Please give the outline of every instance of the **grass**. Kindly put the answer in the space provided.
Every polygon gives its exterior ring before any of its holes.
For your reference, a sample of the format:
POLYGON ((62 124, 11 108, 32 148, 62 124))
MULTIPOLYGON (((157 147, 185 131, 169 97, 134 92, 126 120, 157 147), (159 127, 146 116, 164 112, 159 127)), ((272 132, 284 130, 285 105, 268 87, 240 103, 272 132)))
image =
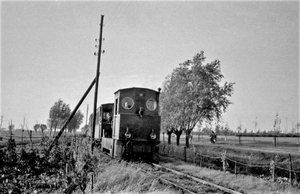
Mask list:
MULTIPOLYGON (((110 160, 108 156, 101 154, 99 163, 96 171, 94 187, 94 193, 118 193, 125 194, 129 193, 133 194, 142 193, 150 194, 159 193, 164 193, 169 194, 179 192, 169 187, 160 184, 156 178, 142 172, 139 168, 147 168, 146 164, 127 163, 123 161, 110 160)), ((233 174, 226 172, 204 168, 187 164, 177 159, 163 158, 161 164, 195 176, 214 183, 243 193, 256 194, 258 193, 263 194, 279 193, 290 194, 296 194, 300 193, 300 188, 291 187, 287 184, 280 184, 260 178, 252 176, 241 175, 237 175, 237 177, 233 174)), ((88 189, 90 192, 91 181, 88 189)))
POLYGON ((233 174, 226 172, 204 168, 186 164, 177 160, 175 164, 173 161, 165 164, 167 166, 171 168, 175 168, 178 170, 188 174, 193 175, 202 179, 213 182, 213 183, 245 193, 254 194, 260 193, 261 194, 281 193, 288 194, 300 194, 300 188, 292 187, 286 184, 280 184, 259 178, 251 176, 241 175, 237 175, 237 177, 233 174))
MULTIPOLYGON (((140 168, 148 167, 144 164, 128 163, 123 161, 111 160, 105 155, 101 154, 101 158, 98 164, 98 166, 95 174, 94 193, 127 193, 135 194, 142 193, 150 194, 159 193, 173 194, 180 193, 173 189, 164 185, 160 184, 156 178, 141 171, 140 168)), ((91 181, 88 188, 89 192, 91 188, 91 181)))

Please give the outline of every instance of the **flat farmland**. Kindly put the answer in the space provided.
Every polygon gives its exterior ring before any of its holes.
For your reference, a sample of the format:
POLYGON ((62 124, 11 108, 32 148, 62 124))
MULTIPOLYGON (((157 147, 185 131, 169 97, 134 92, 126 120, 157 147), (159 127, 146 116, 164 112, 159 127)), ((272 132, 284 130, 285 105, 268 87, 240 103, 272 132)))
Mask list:
MULTIPOLYGON (((287 154, 300 155, 300 150, 299 137, 278 137, 276 146, 275 148, 274 141, 274 137, 241 137, 241 140, 239 144, 239 138, 236 136, 218 136, 216 144, 211 144, 209 140, 209 136, 205 135, 197 136, 195 134, 190 142, 190 146, 196 145, 211 147, 209 146, 224 148, 238 149, 240 150, 255 151, 271 153, 287 154)), ((161 142, 167 143, 168 139, 167 140, 167 135, 161 135, 161 142)), ((186 140, 185 139, 185 135, 182 135, 180 139, 180 145, 184 145, 186 140)), ((172 144, 176 144, 176 136, 172 134, 171 140, 172 144)))
MULTIPOLYGON (((23 139, 23 143, 26 144, 30 143, 30 130, 24 130, 22 133, 22 130, 13 130, 12 133, 12 139, 14 139, 16 143, 17 144, 21 144, 23 139)), ((41 131, 34 132, 36 131, 31 130, 31 137, 32 143, 39 143, 41 142, 43 137, 49 137, 52 139, 58 134, 59 130, 60 129, 56 130, 56 133, 52 132, 50 137, 50 133, 49 131, 45 131, 43 134, 41 131)), ((7 130, 3 130, 1 131, 0 132, 0 147, 1 147, 5 146, 7 141, 10 137, 10 132, 7 130)), ((73 136, 76 134, 72 133, 63 133, 62 136, 66 136, 68 137, 73 136)), ((78 136, 82 135, 82 133, 77 133, 78 136)))

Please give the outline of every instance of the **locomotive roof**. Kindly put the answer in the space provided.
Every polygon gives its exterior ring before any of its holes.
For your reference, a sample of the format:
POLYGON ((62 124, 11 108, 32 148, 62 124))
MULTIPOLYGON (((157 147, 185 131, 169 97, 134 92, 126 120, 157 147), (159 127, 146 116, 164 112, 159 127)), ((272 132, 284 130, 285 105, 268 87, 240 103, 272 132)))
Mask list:
POLYGON ((102 106, 113 105, 115 103, 105 103, 103 104, 99 105, 102 106))
POLYGON ((133 87, 129 88, 125 88, 117 90, 114 94, 115 94, 120 91, 127 90, 140 89, 151 90, 149 91, 157 92, 157 91, 152 89, 139 87, 133 87))

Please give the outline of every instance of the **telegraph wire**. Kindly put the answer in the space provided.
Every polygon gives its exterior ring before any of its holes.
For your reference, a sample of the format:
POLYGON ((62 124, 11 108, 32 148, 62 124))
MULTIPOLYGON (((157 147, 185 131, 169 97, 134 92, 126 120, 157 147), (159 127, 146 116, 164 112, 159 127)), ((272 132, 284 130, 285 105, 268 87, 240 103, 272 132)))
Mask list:
MULTIPOLYGON (((125 2, 124 6, 121 7, 116 16, 117 17, 113 17, 114 15, 111 17, 109 18, 113 18, 113 19, 106 22, 107 26, 106 31, 107 33, 105 34, 109 34, 112 37, 114 37, 116 33, 121 31, 124 29, 122 28, 117 28, 118 29, 120 29, 117 32, 116 28, 116 26, 120 23, 121 23, 120 20, 124 17, 124 13, 126 13, 126 12, 131 5, 131 2, 125 2)), ((122 22, 123 25, 121 26, 125 26, 129 23, 128 22, 126 19, 125 22, 122 22)), ((123 1, 122 3, 124 3, 123 1)))

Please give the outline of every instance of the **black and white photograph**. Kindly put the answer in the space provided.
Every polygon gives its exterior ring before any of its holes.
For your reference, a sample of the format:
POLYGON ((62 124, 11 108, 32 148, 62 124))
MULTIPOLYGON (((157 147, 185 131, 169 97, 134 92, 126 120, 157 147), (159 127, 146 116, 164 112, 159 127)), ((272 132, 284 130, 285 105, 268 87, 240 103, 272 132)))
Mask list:
POLYGON ((300 113, 299 22, 300 0, 252 0, 199 0, 191 1, 179 0, 157 1, 109 0, 105 1, 89 0, 74 1, 64 0, 22 0, 16 1, 0 0, 1 7, 0 126, 0 194, 39 193, 65 193, 69 194, 124 193, 164 194, 203 193, 300 194, 300 113))

